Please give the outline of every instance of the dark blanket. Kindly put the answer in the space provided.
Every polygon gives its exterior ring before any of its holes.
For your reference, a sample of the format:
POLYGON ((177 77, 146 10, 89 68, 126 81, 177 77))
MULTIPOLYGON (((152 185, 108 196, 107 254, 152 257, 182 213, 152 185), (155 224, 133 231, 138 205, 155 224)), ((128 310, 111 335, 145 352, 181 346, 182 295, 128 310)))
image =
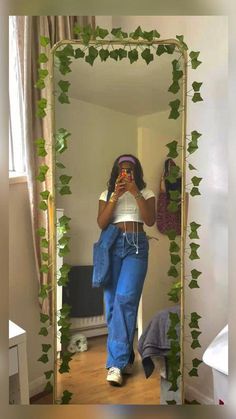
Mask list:
MULTIPOLYGON (((166 369, 166 376, 168 376, 168 365, 166 357, 171 347, 170 344, 171 341, 168 339, 167 335, 170 325, 169 312, 176 313, 180 316, 180 306, 179 304, 160 311, 155 314, 146 328, 138 341, 138 351, 142 359, 142 362, 146 378, 148 378, 152 373, 155 367, 155 366, 152 360, 152 356, 159 356, 164 357, 165 361, 166 369)), ((180 324, 176 325, 176 331, 179 338, 180 335, 180 324)))

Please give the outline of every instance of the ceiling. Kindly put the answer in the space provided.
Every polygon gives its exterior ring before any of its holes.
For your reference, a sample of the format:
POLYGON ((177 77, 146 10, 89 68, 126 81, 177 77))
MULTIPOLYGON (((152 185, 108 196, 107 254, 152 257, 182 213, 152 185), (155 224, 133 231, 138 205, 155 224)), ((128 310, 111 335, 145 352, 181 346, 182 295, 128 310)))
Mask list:
POLYGON ((105 62, 101 62, 100 57, 95 60, 93 66, 89 64, 83 59, 74 59, 71 65, 72 72, 64 76, 60 74, 58 69, 55 70, 55 84, 61 79, 70 81, 69 97, 109 108, 116 111, 136 116, 140 116, 170 109, 168 104, 170 100, 176 99, 176 96, 169 92, 168 89, 172 82, 172 66, 171 62, 175 57, 175 53, 171 55, 165 54, 160 56, 154 55, 154 60, 147 65, 142 58, 131 64, 128 58, 116 61, 110 58, 105 62))

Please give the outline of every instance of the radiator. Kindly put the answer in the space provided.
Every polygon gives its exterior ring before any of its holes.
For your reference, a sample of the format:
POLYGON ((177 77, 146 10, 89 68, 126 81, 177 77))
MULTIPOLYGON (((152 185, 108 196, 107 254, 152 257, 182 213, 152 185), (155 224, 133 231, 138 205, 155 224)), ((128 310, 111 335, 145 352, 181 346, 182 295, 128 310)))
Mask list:
POLYGON ((78 318, 73 318, 73 317, 70 319, 71 323, 71 331, 75 332, 76 331, 81 331, 85 336, 89 337, 107 334, 107 328, 106 324, 105 315, 101 315, 99 316, 88 317, 78 318))

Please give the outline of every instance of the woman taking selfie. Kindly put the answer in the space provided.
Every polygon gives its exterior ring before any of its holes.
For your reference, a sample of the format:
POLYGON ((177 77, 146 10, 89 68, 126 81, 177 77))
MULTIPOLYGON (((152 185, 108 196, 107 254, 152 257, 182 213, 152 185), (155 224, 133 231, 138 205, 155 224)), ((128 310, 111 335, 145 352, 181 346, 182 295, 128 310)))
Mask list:
POLYGON ((107 325, 108 329, 107 348, 107 357, 106 368, 108 369, 107 380, 112 385, 122 386, 122 374, 131 374, 135 356, 133 348, 133 343, 136 326, 138 307, 148 266, 148 254, 149 246, 147 237, 142 225, 152 226, 155 222, 155 197, 153 192, 146 188, 146 184, 143 179, 143 171, 139 160, 131 154, 119 156, 114 163, 108 183, 108 189, 102 192, 99 199, 99 207, 97 221, 100 228, 104 231, 111 223, 119 229, 118 235, 110 250, 110 262, 111 280, 109 284, 104 287, 104 299, 107 325))

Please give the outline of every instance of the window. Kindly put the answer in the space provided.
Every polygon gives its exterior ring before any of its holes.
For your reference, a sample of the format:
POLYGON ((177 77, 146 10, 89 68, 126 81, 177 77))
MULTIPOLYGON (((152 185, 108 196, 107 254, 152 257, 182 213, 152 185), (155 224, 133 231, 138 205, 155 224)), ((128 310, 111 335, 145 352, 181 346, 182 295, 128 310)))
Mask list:
POLYGON ((9 121, 9 170, 10 174, 25 174, 26 170, 25 159, 25 153, 23 119, 23 94, 22 87, 20 66, 18 45, 17 43, 16 16, 9 16, 9 106, 10 110, 9 121))

